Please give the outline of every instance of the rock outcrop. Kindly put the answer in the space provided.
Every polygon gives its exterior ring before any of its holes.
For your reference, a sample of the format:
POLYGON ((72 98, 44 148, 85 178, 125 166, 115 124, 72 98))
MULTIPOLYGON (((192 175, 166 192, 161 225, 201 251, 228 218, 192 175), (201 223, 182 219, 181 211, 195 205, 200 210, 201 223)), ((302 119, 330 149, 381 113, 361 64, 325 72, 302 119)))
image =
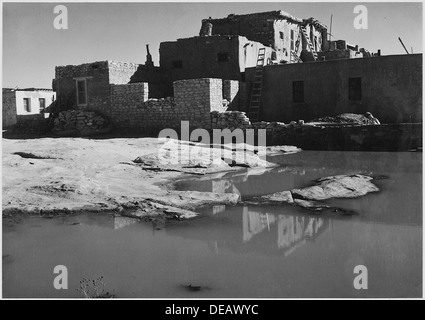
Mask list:
POLYGON ((322 178, 317 180, 314 186, 307 187, 300 189, 294 189, 290 191, 284 191, 275 193, 268 195, 253 198, 252 201, 248 201, 248 203, 255 204, 265 204, 263 203, 277 204, 286 203, 314 210, 334 209, 335 212, 346 213, 348 211, 340 208, 334 208, 322 201, 337 198, 357 198, 373 192, 378 192, 379 188, 374 184, 372 182, 373 178, 368 176, 360 175, 339 175, 322 178))
POLYGON ((340 175, 318 179, 316 184, 317 185, 301 189, 293 189, 291 192, 294 197, 306 200, 314 200, 319 201, 334 198, 353 198, 360 197, 372 192, 378 192, 379 188, 371 182, 372 177, 361 175, 349 175, 351 176, 340 175))

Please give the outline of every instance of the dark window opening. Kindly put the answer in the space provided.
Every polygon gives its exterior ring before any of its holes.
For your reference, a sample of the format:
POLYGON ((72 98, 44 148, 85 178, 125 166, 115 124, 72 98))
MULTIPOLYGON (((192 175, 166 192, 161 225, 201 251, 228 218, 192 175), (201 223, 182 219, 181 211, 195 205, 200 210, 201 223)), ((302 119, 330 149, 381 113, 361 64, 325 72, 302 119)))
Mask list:
POLYGON ((219 53, 217 54, 217 58, 218 62, 228 62, 229 60, 229 53, 225 52, 223 53, 219 53))
POLYGON ((77 105, 80 106, 86 106, 87 104, 87 90, 86 79, 76 80, 77 90, 77 105))
POLYGON ((295 48, 294 42, 295 40, 294 30, 291 30, 290 34, 291 40, 291 50, 292 52, 295 48))
POLYGON ((304 102, 304 81, 294 81, 293 84, 293 102, 295 103, 299 103, 304 102))
POLYGON ((280 38, 281 39, 283 40, 284 38, 284 33, 283 32, 279 32, 280 38))
POLYGON ((356 77, 354 78, 349 78, 349 100, 352 101, 359 101, 362 99, 361 88, 361 79, 360 77, 356 77))
POLYGON ((241 72, 240 74, 240 78, 241 82, 246 82, 246 77, 245 72, 241 72))
POLYGON ((178 69, 183 68, 183 62, 180 60, 175 60, 177 61, 173 61, 173 68, 178 69))
POLYGON ((30 98, 23 98, 24 108, 25 111, 27 112, 31 112, 31 102, 30 98))
POLYGON ((39 98, 39 107, 40 111, 43 111, 45 108, 45 98, 39 98))

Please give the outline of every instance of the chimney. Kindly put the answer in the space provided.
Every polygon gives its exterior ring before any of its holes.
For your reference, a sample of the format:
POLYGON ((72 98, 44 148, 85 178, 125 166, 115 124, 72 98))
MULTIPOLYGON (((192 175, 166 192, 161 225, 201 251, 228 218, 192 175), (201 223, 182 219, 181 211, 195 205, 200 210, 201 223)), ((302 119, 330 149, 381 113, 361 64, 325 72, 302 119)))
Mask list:
POLYGON ((153 60, 152 62, 152 57, 149 50, 149 44, 146 44, 146 48, 147 52, 145 65, 148 66, 149 66, 153 67, 154 65, 153 60))
POLYGON ((212 23, 205 20, 204 20, 202 24, 202 26, 200 32, 200 36, 203 37, 211 36, 212 35, 212 31, 213 27, 212 23))

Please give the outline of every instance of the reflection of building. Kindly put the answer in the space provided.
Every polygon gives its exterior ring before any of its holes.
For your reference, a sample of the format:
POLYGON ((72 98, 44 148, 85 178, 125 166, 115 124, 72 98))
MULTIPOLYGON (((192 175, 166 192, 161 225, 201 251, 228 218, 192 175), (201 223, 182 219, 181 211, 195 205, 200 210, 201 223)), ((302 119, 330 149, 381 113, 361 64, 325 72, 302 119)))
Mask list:
POLYGON ((262 232, 266 229, 270 232, 270 226, 277 223, 277 231, 278 235, 277 244, 278 248, 285 250, 284 254, 288 255, 295 251, 299 247, 306 243, 306 240, 313 239, 329 228, 330 221, 319 217, 290 215, 275 215, 266 213, 256 212, 248 209, 248 207, 243 207, 243 241, 246 242, 251 240, 256 235, 262 232))
POLYGON ((110 229, 118 230, 134 224, 140 220, 128 217, 120 216, 116 216, 100 214, 90 214, 84 215, 79 217, 79 222, 85 225, 96 225, 94 226, 110 229))

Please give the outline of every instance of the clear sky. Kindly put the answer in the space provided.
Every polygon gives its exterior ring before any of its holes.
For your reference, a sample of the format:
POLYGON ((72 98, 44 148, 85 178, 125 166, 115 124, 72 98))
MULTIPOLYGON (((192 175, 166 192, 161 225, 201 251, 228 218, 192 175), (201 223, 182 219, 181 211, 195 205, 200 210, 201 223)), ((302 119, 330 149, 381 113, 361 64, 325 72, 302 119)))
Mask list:
POLYGON ((329 27, 331 14, 333 15, 332 32, 336 39, 343 39, 352 44, 356 44, 373 52, 380 48, 383 55, 406 53, 398 40, 400 36, 408 49, 412 47, 415 53, 422 53, 422 3, 404 3, 318 2, 273 2, 269 3, 257 2, 246 3, 242 2, 148 3, 3 3, 3 87, 41 87, 50 88, 56 65, 78 64, 103 60, 114 60, 138 63, 145 63, 145 44, 149 44, 155 65, 159 63, 158 52, 160 42, 198 35, 202 18, 220 18, 232 13, 239 14, 278 10, 283 10, 299 18, 315 17, 329 27), (54 15, 53 10, 57 4, 64 4, 68 9, 68 30, 56 30, 53 26, 54 15), (368 10, 368 30, 359 30, 354 28, 353 22, 356 15, 352 12, 357 4, 364 4, 368 10))

